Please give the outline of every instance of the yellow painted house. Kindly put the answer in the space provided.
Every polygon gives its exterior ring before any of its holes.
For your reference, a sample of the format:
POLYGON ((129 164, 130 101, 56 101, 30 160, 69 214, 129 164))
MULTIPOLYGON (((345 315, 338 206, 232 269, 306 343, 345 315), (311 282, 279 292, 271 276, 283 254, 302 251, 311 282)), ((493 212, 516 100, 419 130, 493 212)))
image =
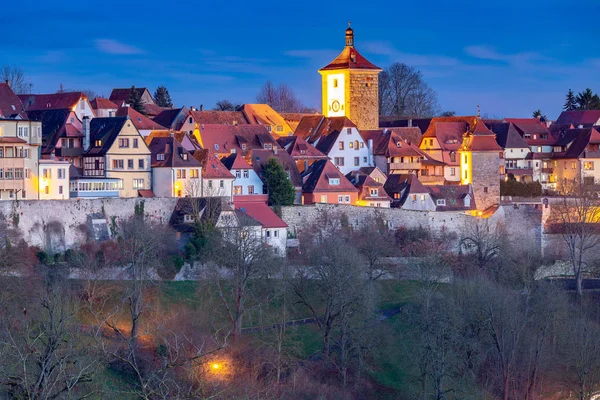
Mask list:
POLYGON ((137 197, 148 193, 151 189, 151 152, 137 129, 128 117, 114 117, 110 118, 96 118, 91 121, 90 128, 90 146, 84 155, 84 176, 87 177, 119 179, 119 197, 137 197))
POLYGON ((260 124, 266 126, 269 132, 278 136, 292 136, 294 132, 293 128, 290 125, 284 118, 284 117, 267 104, 245 104, 243 107, 243 111, 246 118, 250 124, 260 124))

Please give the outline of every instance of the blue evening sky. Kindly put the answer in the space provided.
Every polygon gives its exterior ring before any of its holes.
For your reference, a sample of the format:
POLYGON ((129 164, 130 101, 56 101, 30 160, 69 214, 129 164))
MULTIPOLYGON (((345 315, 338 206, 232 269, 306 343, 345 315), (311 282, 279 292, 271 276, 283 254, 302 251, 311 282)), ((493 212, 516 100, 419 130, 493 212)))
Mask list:
POLYGON ((534 109, 540 108, 551 118, 557 118, 569 87, 577 91, 589 87, 600 92, 600 34, 596 21, 600 11, 600 0, 413 1, 345 0, 254 1, 226 0, 182 1, 112 1, 21 0, 4 3, 0 12, 0 63, 21 66, 34 85, 33 92, 55 92, 61 83, 66 89, 91 89, 107 97, 113 87, 148 87, 153 91, 159 83, 167 86, 176 105, 201 105, 210 109, 218 99, 229 99, 237 103, 253 103, 259 87, 268 79, 289 84, 308 106, 320 107, 320 77, 317 70, 337 56, 344 46, 344 31, 350 19, 355 32, 357 49, 372 62, 383 68, 396 60, 420 69, 426 80, 438 93, 442 109, 473 115, 479 103, 483 115, 503 117, 529 117, 534 109))

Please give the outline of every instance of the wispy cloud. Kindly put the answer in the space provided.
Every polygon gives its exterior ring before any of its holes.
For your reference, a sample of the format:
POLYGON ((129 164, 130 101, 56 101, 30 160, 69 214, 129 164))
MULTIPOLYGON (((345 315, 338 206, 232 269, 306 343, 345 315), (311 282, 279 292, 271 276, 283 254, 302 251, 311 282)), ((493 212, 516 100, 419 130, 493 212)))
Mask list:
POLYGON ((417 54, 402 52, 388 42, 384 41, 369 41, 361 43, 361 48, 364 52, 387 57, 392 61, 400 61, 412 66, 418 67, 431 66, 429 67, 442 66, 446 67, 451 66, 458 66, 461 62, 456 58, 450 57, 443 55, 417 54))
POLYGON ((296 58, 300 58, 320 60, 324 58, 331 58, 338 54, 340 50, 326 49, 306 49, 302 50, 293 50, 285 51, 284 55, 296 58))
POLYGON ((532 67, 536 62, 551 61, 551 59, 539 53, 535 52, 502 53, 490 46, 482 45, 473 45, 471 46, 467 46, 464 50, 466 54, 474 58, 485 60, 498 61, 517 67, 532 67))
POLYGON ((115 40, 109 39, 96 39, 96 46, 98 50, 104 53, 111 54, 124 55, 141 54, 145 52, 141 49, 115 40))
POLYGON ((51 50, 47 51, 41 55, 36 57, 36 60, 41 62, 44 63, 57 63, 63 61, 67 61, 68 59, 66 56, 65 52, 60 50, 51 50))

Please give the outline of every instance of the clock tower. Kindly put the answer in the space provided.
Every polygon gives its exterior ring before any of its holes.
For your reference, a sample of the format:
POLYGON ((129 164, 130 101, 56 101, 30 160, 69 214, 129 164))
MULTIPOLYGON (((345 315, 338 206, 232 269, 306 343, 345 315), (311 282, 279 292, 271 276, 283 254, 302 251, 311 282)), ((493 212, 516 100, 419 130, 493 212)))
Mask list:
POLYGON ((337 58, 318 72, 322 75, 322 112, 327 117, 346 116, 357 125, 359 130, 373 130, 379 128, 378 86, 378 75, 382 70, 364 58, 354 47, 354 33, 349 23, 346 32, 345 48, 337 58))

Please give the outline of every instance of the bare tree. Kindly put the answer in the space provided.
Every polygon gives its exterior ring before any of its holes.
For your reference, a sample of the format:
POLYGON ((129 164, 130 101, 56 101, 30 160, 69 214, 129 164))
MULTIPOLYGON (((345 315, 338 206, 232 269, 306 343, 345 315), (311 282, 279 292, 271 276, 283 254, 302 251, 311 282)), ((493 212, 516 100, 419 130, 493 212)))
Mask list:
POLYGON ((33 85, 27 80, 23 69, 16 66, 4 65, 0 70, 0 82, 4 83, 5 81, 9 82, 13 91, 17 94, 27 94, 31 93, 32 87, 33 85))
POLYGON ((379 84, 379 102, 381 115, 390 115, 400 117, 406 116, 415 117, 428 117, 436 115, 439 111, 439 106, 437 102, 437 94, 426 83, 423 79, 421 72, 412 67, 402 63, 394 63, 384 70, 381 74, 379 84))
POLYGON ((270 81, 266 81, 259 91, 256 100, 259 103, 267 104, 272 107, 275 111, 283 113, 299 112, 303 112, 307 109, 298 98, 292 89, 287 84, 280 84, 276 86, 270 81))
POLYGON ((224 99, 225 100, 220 100, 216 102, 214 109, 214 110, 219 111, 236 111, 239 106, 234 105, 231 101, 224 99))
POLYGON ((567 250, 576 283, 577 294, 580 298, 583 293, 582 285, 584 273, 589 272, 592 262, 597 260, 600 241, 600 206, 599 201, 593 198, 592 191, 588 185, 575 181, 565 191, 560 205, 553 208, 555 226, 559 231, 567 250))
MULTIPOLYGON (((94 389, 90 384, 99 366, 99 360, 88 348, 76 316, 79 310, 77 298, 54 270, 51 277, 49 270, 40 286, 37 297, 29 302, 15 304, 10 316, 5 315, 0 321, 0 386, 13 398, 36 399, 72 398, 84 398, 92 394, 94 389)), ((31 290, 31 280, 27 289, 31 290)))
POLYGON ((252 221, 242 212, 236 212, 235 216, 228 220, 224 226, 219 227, 220 237, 210 246, 209 255, 216 267, 210 272, 215 283, 218 297, 231 326, 231 330, 236 340, 240 338, 242 334, 243 319, 252 296, 249 286, 252 280, 262 277, 268 277, 276 263, 276 256, 272 249, 266 246, 261 230, 261 226, 252 221))
POLYGON ((506 245, 506 233, 502 225, 489 219, 479 218, 474 218, 466 223, 464 228, 461 233, 459 244, 460 251, 473 256, 476 265, 481 271, 487 267, 503 253, 506 245))

